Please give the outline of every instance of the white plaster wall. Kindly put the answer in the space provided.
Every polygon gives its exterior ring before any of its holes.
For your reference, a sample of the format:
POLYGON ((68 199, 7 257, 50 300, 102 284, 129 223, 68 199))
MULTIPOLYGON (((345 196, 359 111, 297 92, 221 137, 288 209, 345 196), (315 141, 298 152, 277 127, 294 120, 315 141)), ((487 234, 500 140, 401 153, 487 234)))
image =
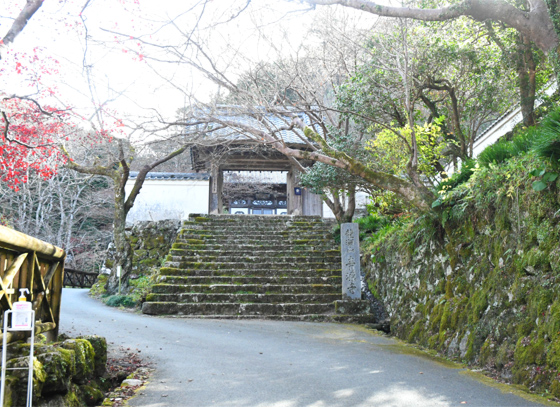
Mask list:
MULTIPOLYGON (((359 191, 356 194, 356 216, 360 212, 366 212, 366 206, 369 201, 369 196, 365 192, 359 191)), ((323 218, 330 218, 334 219, 335 217, 333 213, 326 203, 323 202, 323 218)))
MULTIPOLYGON (((516 107, 507 115, 497 122, 474 143, 473 150, 473 157, 477 157, 485 148, 494 143, 501 137, 513 129, 516 125, 522 121, 521 107, 516 107)), ((557 83, 553 82, 549 87, 544 90, 544 94, 547 96, 551 96, 557 89, 557 83)), ((542 100, 538 98, 535 101, 535 109, 542 104, 542 100)))
MULTIPOLYGON (((208 213, 209 185, 209 181, 193 180, 158 180, 146 179, 133 207, 127 217, 127 223, 150 220, 154 221, 168 219, 177 219, 182 220, 187 218, 190 213, 208 213)), ((125 189, 128 196, 134 184, 134 180, 129 180, 126 185, 125 189)))

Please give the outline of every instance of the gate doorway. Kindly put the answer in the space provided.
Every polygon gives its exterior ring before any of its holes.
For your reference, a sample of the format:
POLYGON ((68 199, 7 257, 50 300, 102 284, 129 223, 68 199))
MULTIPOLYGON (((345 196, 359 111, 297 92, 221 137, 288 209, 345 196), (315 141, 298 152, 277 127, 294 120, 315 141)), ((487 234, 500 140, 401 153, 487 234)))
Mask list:
POLYGON ((288 211, 287 206, 287 187, 286 183, 287 171, 224 171, 224 181, 222 198, 226 211, 231 214, 244 215, 286 215, 288 211))

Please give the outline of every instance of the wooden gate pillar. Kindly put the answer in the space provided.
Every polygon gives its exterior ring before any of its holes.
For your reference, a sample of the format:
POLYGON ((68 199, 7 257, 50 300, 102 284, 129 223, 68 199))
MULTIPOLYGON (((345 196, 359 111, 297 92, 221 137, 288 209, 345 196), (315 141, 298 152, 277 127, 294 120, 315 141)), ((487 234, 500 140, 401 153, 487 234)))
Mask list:
POLYGON ((303 214, 303 197, 302 190, 299 179, 299 171, 293 166, 287 174, 287 209, 288 215, 294 215, 298 216, 303 214), (295 189, 299 188, 300 195, 296 195, 295 189))
POLYGON ((212 164, 211 167, 210 185, 209 192, 209 214, 221 214, 223 211, 222 193, 223 189, 223 171, 217 164, 212 164))

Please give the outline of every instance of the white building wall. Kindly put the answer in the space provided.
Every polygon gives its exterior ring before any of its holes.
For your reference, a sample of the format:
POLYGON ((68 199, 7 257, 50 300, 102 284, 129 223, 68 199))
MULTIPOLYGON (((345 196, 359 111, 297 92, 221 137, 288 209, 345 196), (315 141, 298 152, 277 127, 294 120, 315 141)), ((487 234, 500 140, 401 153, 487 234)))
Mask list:
MULTIPOLYGON (((205 180, 176 180, 146 179, 133 207, 127 217, 127 223, 133 223, 139 221, 155 221, 167 219, 177 219, 182 220, 187 219, 190 213, 208 213, 209 185, 209 181, 205 180)), ((125 189, 128 196, 134 184, 134 180, 129 180, 126 185, 125 189)))
MULTIPOLYGON (((522 121, 521 107, 517 107, 492 125, 488 130, 484 132, 480 138, 476 140, 473 146, 473 157, 477 157, 486 147, 493 144, 501 137, 512 130, 516 125, 522 121)), ((546 96, 550 96, 557 90, 557 83, 553 82, 548 88, 543 91, 546 96)), ((535 109, 542 104, 542 100, 537 98, 535 101, 535 109)))
MULTIPOLYGON (((356 194, 356 208, 355 217, 363 216, 361 214, 366 212, 366 206, 369 201, 369 196, 365 192, 359 191, 356 194)), ((334 219, 335 217, 333 213, 326 203, 323 202, 323 218, 334 219)))

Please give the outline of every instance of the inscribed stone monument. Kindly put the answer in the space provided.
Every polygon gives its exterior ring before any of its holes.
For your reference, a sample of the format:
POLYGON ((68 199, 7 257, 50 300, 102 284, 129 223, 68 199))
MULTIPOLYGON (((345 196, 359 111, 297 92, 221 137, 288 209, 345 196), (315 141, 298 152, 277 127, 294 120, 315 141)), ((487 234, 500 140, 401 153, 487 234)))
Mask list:
POLYGON ((360 257, 359 246, 359 231, 358 224, 352 223, 345 223, 341 225, 341 245, 342 267, 342 289, 343 299, 361 299, 360 257))

